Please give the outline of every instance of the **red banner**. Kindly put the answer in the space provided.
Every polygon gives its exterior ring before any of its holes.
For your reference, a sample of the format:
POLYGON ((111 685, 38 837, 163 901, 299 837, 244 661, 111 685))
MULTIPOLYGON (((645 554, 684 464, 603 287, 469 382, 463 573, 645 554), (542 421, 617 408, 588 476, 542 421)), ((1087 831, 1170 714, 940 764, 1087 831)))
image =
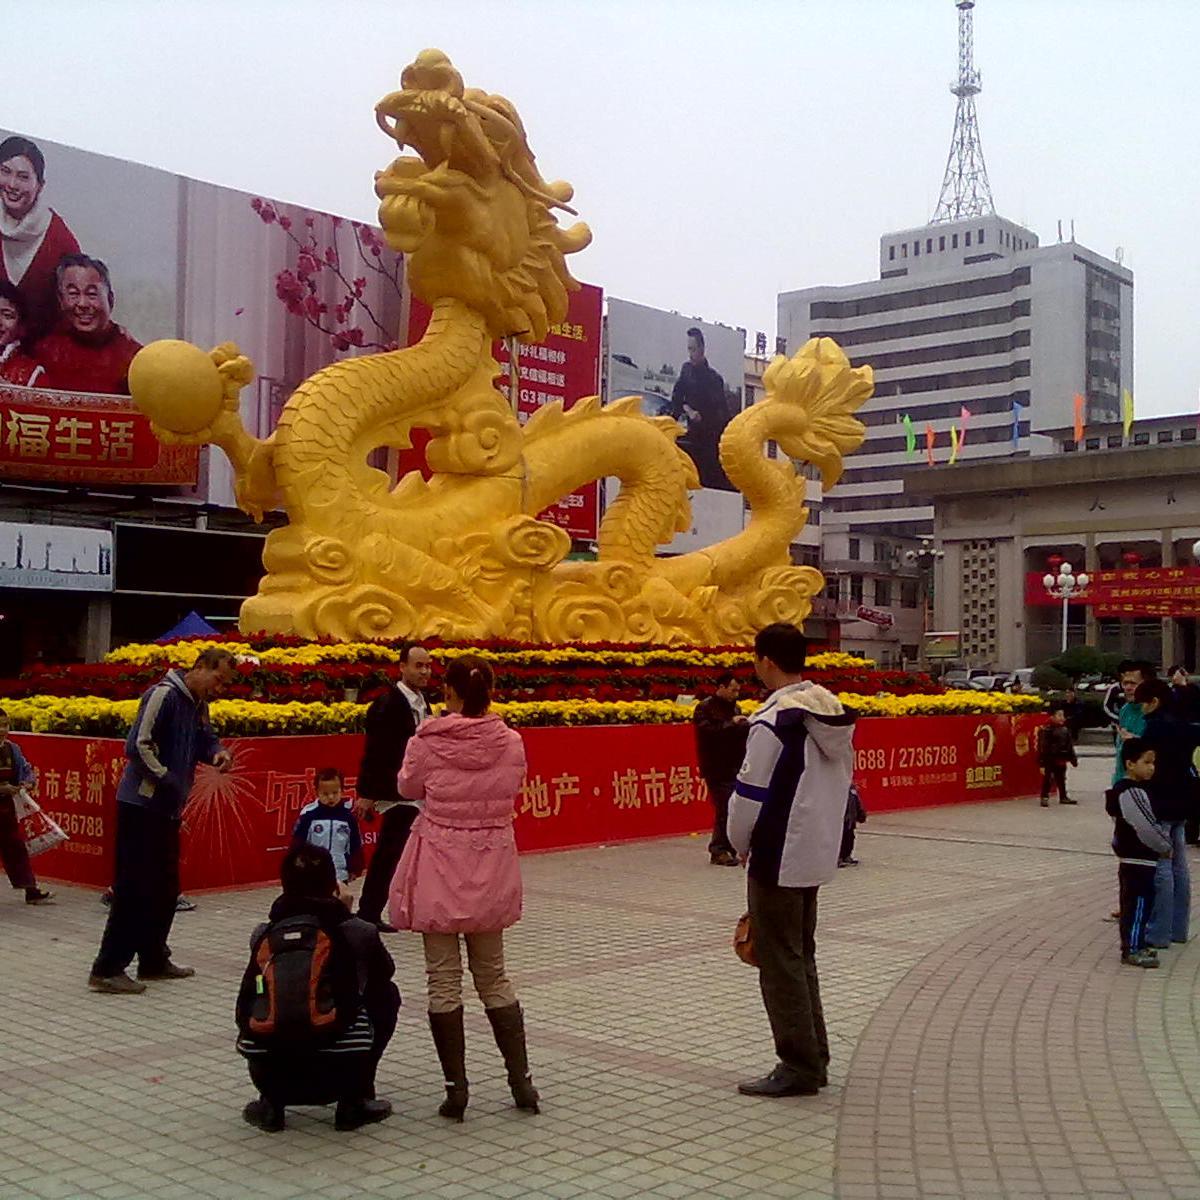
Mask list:
MULTIPOLYGON (((1091 606, 1099 617, 1141 616, 1146 617, 1195 617, 1200 610, 1200 566, 1163 568, 1136 568, 1098 571, 1090 576, 1088 587, 1071 603, 1091 606)), ((1062 601, 1052 597, 1045 587, 1042 573, 1028 572, 1026 580, 1026 603, 1031 606, 1059 605, 1062 601)))
POLYGON ((128 397, 67 393, 0 383, 0 478, 85 483, 192 485, 196 483, 199 455, 198 447, 163 446, 152 433, 149 419, 139 412, 128 397))
MULTIPOLYGON (((567 318, 553 328, 543 342, 519 346, 519 373, 518 414, 522 422, 544 405, 560 400, 568 410, 577 400, 598 394, 603 291, 599 288, 585 283, 578 292, 570 293, 567 318)), ((599 521, 599 481, 593 481, 566 496, 539 515, 539 519, 558 525, 575 539, 596 540, 599 521)), ((425 334, 432 312, 417 299, 412 300, 409 325, 409 344, 413 344, 425 334)), ((423 447, 428 438, 413 437, 413 450, 401 456, 402 471, 424 468, 423 447)), ((498 386, 505 390, 509 388, 510 366, 506 343, 495 342, 492 353, 501 366, 498 386)))
MULTIPOLYGON (((529 770, 516 806, 516 835, 522 851, 550 850, 710 831, 713 813, 695 762, 693 729, 687 725, 524 729, 529 770)), ((201 766, 184 815, 182 877, 185 891, 274 881, 299 810, 313 798, 315 769, 333 764, 346 774, 346 795, 352 798, 362 745, 361 735, 315 735, 294 737, 229 739, 234 767, 226 774, 201 766)), ((1024 715, 870 719, 858 723, 855 741, 855 777, 868 812, 1033 795, 1039 787, 1034 733, 1045 717, 1024 715)), ((121 740, 20 733, 15 737, 39 774, 39 803, 70 837, 68 843, 37 858, 37 870, 48 877, 105 887, 112 877, 116 787, 124 762, 121 740)), ((367 821, 362 830, 368 853, 375 843, 377 825, 367 821)))
POLYGON ((1037 762, 1036 731, 1047 719, 1039 714, 866 719, 857 726, 855 740, 855 780, 868 813, 974 801, 999 800, 1035 794, 1040 786, 1040 769, 1037 762))

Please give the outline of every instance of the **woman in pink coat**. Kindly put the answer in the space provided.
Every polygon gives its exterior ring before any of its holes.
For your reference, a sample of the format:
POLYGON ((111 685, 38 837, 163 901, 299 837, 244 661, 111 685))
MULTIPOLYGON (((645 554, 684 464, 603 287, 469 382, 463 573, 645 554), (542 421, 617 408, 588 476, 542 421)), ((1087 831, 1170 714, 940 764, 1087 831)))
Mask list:
POLYGON ((468 655, 449 664, 444 679, 446 715, 424 722, 408 744, 398 778, 399 793, 422 803, 392 884, 388 914, 394 926, 423 933, 431 1030, 446 1082, 447 1095, 439 1114, 461 1122, 467 1102, 460 935, 465 939, 469 968, 505 1061, 510 1089, 518 1107, 537 1113, 539 1097, 529 1073, 522 1010, 504 967, 503 930, 521 918, 522 887, 513 829, 514 801, 527 766, 521 737, 489 709, 493 676, 485 660, 468 655))

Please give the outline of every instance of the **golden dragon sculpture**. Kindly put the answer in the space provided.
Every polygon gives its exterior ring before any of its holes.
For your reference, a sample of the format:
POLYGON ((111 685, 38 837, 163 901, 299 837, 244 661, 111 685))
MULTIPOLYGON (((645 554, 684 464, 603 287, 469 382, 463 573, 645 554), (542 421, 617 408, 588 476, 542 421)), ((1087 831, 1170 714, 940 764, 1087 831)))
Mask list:
POLYGON ((637 396, 602 406, 596 397, 543 408, 522 428, 496 381, 493 340, 507 336, 535 342, 566 315, 568 292, 577 288, 565 260, 592 240, 586 224, 560 226, 554 210, 570 212, 571 186, 541 178, 516 109, 504 98, 467 87, 444 53, 427 49, 402 73, 401 88, 377 104, 377 122, 393 140, 417 153, 398 157, 376 178, 380 223, 392 248, 404 254, 410 290, 434 309, 427 333, 415 347, 337 361, 297 387, 269 439, 250 436, 238 417, 238 394, 253 378, 252 364, 230 343, 208 353, 181 341, 154 342, 137 356, 129 373, 133 397, 163 441, 218 445, 232 461, 238 503, 252 517, 281 506, 290 520, 266 538, 261 589, 242 606, 241 629, 345 639, 439 636, 449 639, 504 637, 550 642, 589 640, 703 644, 745 642, 770 620, 803 621, 824 584, 819 570, 790 564, 789 547, 806 520, 805 484, 791 460, 817 464, 827 488, 841 476, 843 456, 859 446, 864 430, 852 414, 873 391, 870 368, 854 369, 831 339, 812 340, 791 358, 777 357, 764 374, 766 397, 729 422, 720 444, 721 465, 749 503, 750 517, 742 533, 695 553, 659 558, 655 551, 690 526, 689 490, 697 486, 696 468, 676 443, 682 429, 670 418, 643 416, 637 396), (621 490, 601 522, 596 561, 566 561, 570 538, 536 514, 589 480, 618 476, 621 490), (412 472, 396 483, 367 463, 377 447, 407 447, 414 427, 429 430, 429 482, 412 472))

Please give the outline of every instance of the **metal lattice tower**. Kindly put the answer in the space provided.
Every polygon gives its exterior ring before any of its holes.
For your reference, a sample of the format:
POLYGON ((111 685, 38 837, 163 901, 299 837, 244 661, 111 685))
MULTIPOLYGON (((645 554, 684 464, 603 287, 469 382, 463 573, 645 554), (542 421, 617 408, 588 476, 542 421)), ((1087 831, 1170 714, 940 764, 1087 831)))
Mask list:
POLYGON ((958 11, 958 80, 949 88, 958 99, 953 136, 938 205, 930 223, 946 222, 995 212, 980 139, 974 98, 981 90, 981 77, 973 62, 973 11, 975 0, 955 0, 958 11))

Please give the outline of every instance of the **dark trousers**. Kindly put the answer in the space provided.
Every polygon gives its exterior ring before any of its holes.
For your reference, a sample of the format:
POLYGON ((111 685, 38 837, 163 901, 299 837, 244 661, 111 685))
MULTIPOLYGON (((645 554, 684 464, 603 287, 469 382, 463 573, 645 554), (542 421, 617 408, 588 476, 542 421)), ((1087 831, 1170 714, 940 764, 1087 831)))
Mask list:
POLYGON ((374 1030, 372 1049, 369 1054, 316 1052, 274 1053, 248 1059, 250 1078, 261 1094, 278 1108, 293 1105, 322 1105, 343 1100, 375 1099, 375 1082, 378 1065, 394 1033, 400 1006, 400 997, 396 984, 389 982, 367 1000, 366 1008, 374 1030))
POLYGON ((136 954, 141 972, 156 973, 164 969, 170 958, 168 940, 179 892, 180 822, 146 807, 118 802, 114 881, 110 910, 100 949, 92 969, 97 976, 108 977, 124 972, 136 954))
POLYGON ((1142 950, 1147 943, 1146 930, 1152 917, 1155 890, 1156 867, 1121 862, 1119 866, 1119 884, 1120 932, 1122 954, 1127 954, 1142 950))
POLYGON ((36 887, 36 880, 16 816, 14 800, 11 796, 0 797, 0 857, 12 887, 18 889, 31 889, 36 887))
POLYGON ((1067 799, 1066 779, 1067 763, 1055 763, 1043 766, 1041 797, 1045 799, 1049 798, 1052 783, 1057 789, 1060 801, 1067 799))
POLYGON ((733 783, 723 783, 706 780, 711 801, 714 807, 714 823, 712 835, 708 848, 710 855, 726 854, 737 854, 727 835, 728 810, 733 788, 733 783))
POLYGON ((855 835, 856 827, 854 822, 849 822, 844 825, 839 852, 839 861, 846 861, 852 858, 855 842, 855 835))
POLYGON ((748 881, 748 904, 753 941, 759 967, 760 987, 780 1062, 792 1070, 800 1083, 813 1087, 824 1086, 830 1055, 820 995, 815 953, 815 932, 817 917, 817 887, 792 888, 763 884, 750 877, 748 881))
POLYGON ((418 810, 412 805, 396 804, 382 814, 377 842, 365 879, 356 915, 365 920, 379 924, 386 906, 390 887, 418 810))

